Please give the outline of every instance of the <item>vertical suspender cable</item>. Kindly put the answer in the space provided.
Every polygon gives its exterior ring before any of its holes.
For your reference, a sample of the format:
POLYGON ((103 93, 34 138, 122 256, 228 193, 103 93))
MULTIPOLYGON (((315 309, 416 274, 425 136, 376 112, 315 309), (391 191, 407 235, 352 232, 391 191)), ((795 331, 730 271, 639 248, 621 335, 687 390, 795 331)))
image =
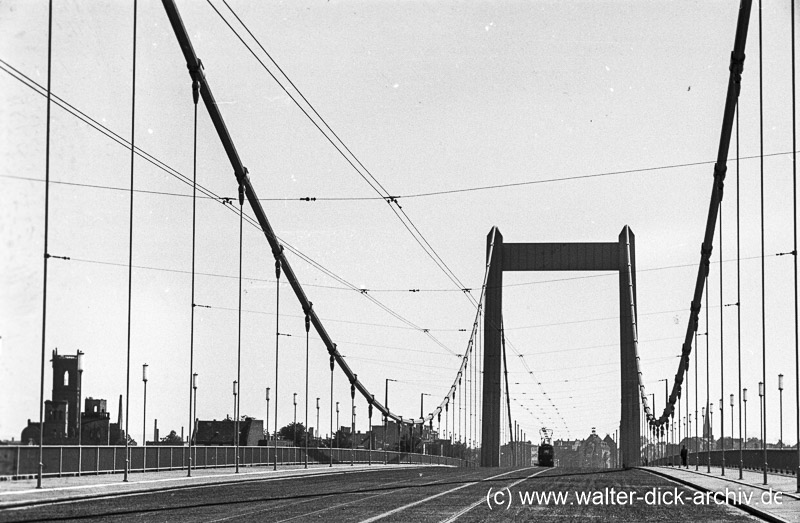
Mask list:
POLYGON ((197 121, 200 83, 193 79, 192 88, 194 107, 193 161, 192 204, 192 221, 191 292, 190 342, 189 397, 189 434, 188 451, 189 455, 188 462, 188 477, 191 477, 191 472, 193 463, 192 450, 192 429, 196 415, 196 410, 193 414, 192 403, 194 390, 193 385, 194 320, 195 304, 195 281, 196 259, 196 200, 197 178, 197 121))
POLYGON ((475 346, 473 343, 470 347, 471 356, 470 361, 470 444, 473 449, 475 445, 475 428, 474 424, 475 418, 475 370, 476 366, 475 363, 476 353, 475 346))
MULTIPOLYGON (((242 312, 242 270, 243 248, 243 208, 245 188, 241 183, 238 188, 240 209, 239 210, 239 245, 238 300, 238 321, 237 344, 237 380, 239 389, 239 393, 236 398, 235 427, 234 435, 236 448, 235 455, 236 461, 235 468, 235 472, 239 473, 239 466, 240 458, 239 454, 240 448, 240 405, 242 393, 241 374, 241 334, 242 312)), ((276 397, 277 395, 277 386, 276 388, 276 397)))
MULTIPOLYGON (((685 432, 684 432, 687 443, 690 437, 689 423, 691 418, 689 402, 690 390, 690 375, 687 368, 685 375, 686 386, 685 384, 685 413, 686 411, 685 420, 685 432)), ((687 459, 687 469, 688 467, 688 457, 687 459)), ((688 363, 688 356, 687 361, 688 363)))
POLYGON ((47 92, 46 117, 46 144, 45 167, 45 209, 44 232, 43 273, 42 339, 39 414, 39 436, 38 461, 37 488, 42 488, 43 457, 44 419, 44 387, 46 356, 46 328, 47 294, 48 245, 49 223, 49 184, 50 162, 50 133, 51 95, 51 68, 52 46, 52 0, 49 1, 48 16, 47 92))
POLYGON ((136 77, 137 21, 137 0, 134 0, 133 11, 133 50, 132 81, 131 114, 131 128, 130 149, 131 153, 130 172, 130 204, 129 227, 129 248, 128 281, 127 340, 126 398, 125 415, 125 468, 123 481, 127 483, 130 466, 129 429, 130 362, 131 344, 131 311, 132 279, 132 256, 133 234, 134 176, 135 144, 135 111, 136 77))
MULTIPOLYGON (((330 356, 330 369, 331 373, 330 388, 331 389, 330 396, 330 442, 329 446, 330 456, 330 462, 329 467, 332 467, 333 461, 333 448, 334 440, 333 421, 334 399, 334 371, 335 359, 333 353, 330 356)), ((398 440, 398 451, 399 449, 399 438, 398 440)))
MULTIPOLYGON (((355 418, 355 405, 354 401, 355 395, 355 383, 357 379, 354 376, 354 380, 351 383, 351 425, 351 466, 354 466, 354 458, 356 446, 355 418)), ((411 427, 411 435, 412 453, 413 451, 413 421, 411 427)))
MULTIPOLYGON (((460 445, 462 437, 461 422, 461 416, 463 397, 463 389, 458 396, 458 439, 460 445)), ((459 370, 458 384, 460 389, 462 379, 461 372, 459 370)))
POLYGON ((724 314, 723 285, 723 215, 722 200, 720 200, 719 207, 719 253, 720 305, 720 423, 721 427, 720 438, 722 450, 721 457, 721 475, 725 476, 725 465, 724 418, 724 406, 723 401, 725 397, 724 386, 724 337, 723 320, 724 314))
MULTIPOLYGON (((279 314, 280 292, 280 285, 281 265, 280 260, 276 258, 275 264, 276 282, 276 326, 275 337, 276 341, 275 360, 276 371, 275 378, 275 422, 276 432, 278 429, 278 403, 279 391, 278 387, 279 367, 279 314)), ((277 470, 278 453, 277 444, 277 434, 276 436, 274 446, 274 464, 273 469, 277 470)))
POLYGON ((793 190, 793 233, 794 281, 795 327, 796 377, 795 385, 796 389, 796 427, 798 446, 798 468, 795 474, 797 481, 796 491, 800 493, 800 340, 798 336, 798 273, 797 218, 797 191, 796 168, 796 152, 797 148, 796 135, 796 93, 795 86, 796 82, 795 59, 795 1, 791 0, 791 38, 792 114, 792 132, 793 190))
POLYGON ((511 442, 514 442, 513 430, 511 424, 512 417, 511 414, 510 400, 508 374, 505 345, 504 326, 503 316, 501 314, 501 335, 502 349, 504 372, 505 389, 507 413, 507 417, 509 426, 509 432, 511 435, 511 442))
POLYGON ((767 485, 767 466, 766 431, 766 357, 765 305, 765 290, 764 233, 764 168, 763 113, 763 70, 762 37, 763 33, 762 20, 762 2, 759 0, 759 120, 760 146, 760 207, 761 241, 761 278, 762 346, 762 380, 764 384, 763 409, 764 413, 761 422, 762 427, 763 471, 763 483, 767 485))
POLYGON ((469 358, 466 363, 469 367, 467 370, 467 408, 466 412, 467 430, 467 447, 472 453, 472 381, 473 383, 472 372, 474 368, 472 359, 474 355, 473 346, 471 343, 468 349, 469 353, 469 358))
POLYGON ((695 459, 696 471, 699 470, 699 460, 698 437, 698 426, 700 423, 698 416, 698 403, 699 399, 698 392, 698 360, 697 356, 698 346, 697 339, 698 335, 697 331, 697 327, 695 327, 694 340, 694 360, 695 378, 694 382, 695 388, 695 411, 694 409, 695 417, 695 459))
MULTIPOLYGON (((304 468, 308 469, 308 402, 309 398, 308 394, 309 376, 309 341, 310 319, 307 310, 304 317, 305 321, 306 341, 306 365, 305 388, 305 460, 305 464, 304 468)), ((320 430, 318 426, 316 430, 320 430)))
POLYGON ((742 420, 742 394, 741 371, 741 305, 740 282, 740 188, 739 149, 739 118, 738 103, 737 101, 736 120, 736 192, 737 196, 736 201, 736 233, 737 269, 737 337, 738 369, 738 387, 739 431, 739 479, 743 479, 742 420))
POLYGON ((706 439, 707 471, 710 474, 711 442, 713 438, 713 431, 710 421, 711 417, 710 406, 710 372, 709 343, 709 317, 708 278, 706 275, 705 290, 706 312, 706 400, 706 412, 704 422, 704 436, 706 439), (708 420, 708 428, 706 432, 706 420, 708 420))
POLYGON ((477 362, 478 366, 478 418, 477 422, 478 432, 477 436, 482 446, 482 423, 483 401, 483 348, 480 330, 480 310, 481 304, 479 304, 479 319, 478 326, 476 330, 476 335, 478 342, 478 358, 477 362))
POLYGON ((466 391, 465 414, 465 418, 466 434, 465 439, 468 452, 471 451, 472 441, 472 355, 473 357, 472 351, 473 347, 471 343, 467 348, 468 356, 466 374, 466 380, 465 387, 466 391))

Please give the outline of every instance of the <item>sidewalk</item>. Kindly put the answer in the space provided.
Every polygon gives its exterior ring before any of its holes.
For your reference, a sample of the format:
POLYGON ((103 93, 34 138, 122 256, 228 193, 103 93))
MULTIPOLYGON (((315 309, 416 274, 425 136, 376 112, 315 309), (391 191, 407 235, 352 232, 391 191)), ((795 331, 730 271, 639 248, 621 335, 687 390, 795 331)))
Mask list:
POLYGON ((721 467, 711 467, 711 472, 707 473, 708 467, 701 465, 696 472, 694 465, 689 465, 688 469, 684 468, 663 466, 643 468, 672 478, 682 483, 690 485, 698 490, 711 493, 714 503, 713 493, 719 493, 717 500, 722 501, 727 492, 730 500, 734 500, 759 515, 777 521, 800 522, 800 496, 797 492, 797 480, 795 476, 772 473, 767 474, 767 484, 764 485, 763 471, 744 470, 740 481, 738 468, 726 467, 725 476, 721 476, 721 467))
MULTIPOLYGON (((236 474, 233 467, 221 469, 205 469, 193 470, 192 477, 187 477, 187 470, 180 470, 138 473, 129 473, 128 482, 123 482, 123 474, 90 475, 56 478, 43 478, 41 490, 36 488, 36 480, 19 480, 0 483, 0 510, 9 508, 64 501, 182 488, 203 485, 255 480, 274 479, 327 474, 344 474, 352 472, 377 471, 383 470, 387 466, 382 463, 370 465, 354 465, 338 464, 331 467, 327 465, 309 465, 308 470, 301 466, 281 466, 276 472, 269 466, 240 467, 240 472, 236 474)), ((429 466, 420 464, 399 465, 394 464, 392 468, 429 466)))

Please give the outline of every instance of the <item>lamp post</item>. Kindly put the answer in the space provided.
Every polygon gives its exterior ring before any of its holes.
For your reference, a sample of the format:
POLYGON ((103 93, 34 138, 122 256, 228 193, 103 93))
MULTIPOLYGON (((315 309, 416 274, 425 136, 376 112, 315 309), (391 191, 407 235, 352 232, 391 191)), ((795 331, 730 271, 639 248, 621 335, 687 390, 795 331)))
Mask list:
POLYGON ((725 455, 724 432, 724 407, 723 398, 721 397, 719 402, 720 414, 721 432, 720 430, 721 440, 720 438, 722 452, 721 457, 721 461, 722 465, 721 470, 721 475, 725 476, 725 455))
MULTIPOLYGON (((713 415, 714 405, 712 402, 709 407, 709 430, 710 442, 710 446, 709 451, 714 442, 713 439, 713 415)), ((710 453, 709 455, 709 460, 710 458, 710 453)))
POLYGON ((352 406, 351 435, 351 466, 355 465, 354 464, 354 458, 356 446, 355 425, 356 427, 356 406, 354 403, 352 406))
MULTIPOLYGON (((654 441, 654 445, 651 458, 651 461, 655 461, 657 458, 658 443, 657 434, 653 432, 654 426, 651 426, 651 435, 656 436, 654 441)), ((655 416, 656 411, 655 396, 655 392, 648 395, 650 395, 652 399, 653 411, 653 416, 655 416)))
MULTIPOLYGON (((384 404, 386 409, 388 413, 389 410, 388 399, 388 384, 391 380, 391 382, 395 382, 398 380, 386 378, 385 381, 385 400, 384 404)), ((386 447, 386 436, 388 429, 388 414, 384 417, 385 424, 384 429, 383 442, 384 450, 386 447)), ((398 444, 399 446, 399 439, 398 444)))
POLYGON ((297 448, 296 450, 297 445, 296 438, 296 414, 297 404, 296 400, 297 396, 297 393, 293 393, 293 407, 294 411, 293 434, 293 439, 292 443, 293 451, 292 450, 293 456, 293 461, 297 461, 296 457, 297 448))
MULTIPOLYGON (((424 425, 424 411, 423 400, 424 396, 429 396, 433 397, 433 395, 426 393, 421 393, 420 400, 420 416, 421 420, 420 429, 420 439, 422 451, 422 454, 425 454, 424 448, 424 444, 422 442, 423 431, 424 425)), ((413 445, 413 440, 412 443, 413 445)))
POLYGON ((733 412, 734 404, 734 395, 730 394, 731 419, 731 433, 732 447, 732 451, 734 448, 733 440, 734 428, 733 412))
POLYGON ((190 442, 194 434, 196 434, 197 426, 197 418, 198 420, 197 411, 197 381, 198 373, 193 373, 192 378, 193 399, 194 403, 193 412, 194 410, 194 417, 192 431, 189 436, 190 442))
MULTIPOLYGON (((665 382, 665 412, 668 407, 668 379, 664 378, 657 381, 661 382, 661 381, 665 382)), ((669 430, 667 430, 666 435, 665 452, 664 456, 666 459, 668 454, 669 440, 669 430)), ((669 418, 667 418, 667 422, 669 422, 669 418)))
MULTIPOLYGON (((336 405, 336 434, 338 434, 340 428, 339 421, 339 403, 337 400, 336 405)), ((334 438, 337 440, 336 442, 336 446, 338 449, 338 438, 334 438)))
MULTIPOLYGON (((690 441, 691 435, 692 420, 692 416, 690 412, 687 417, 687 442, 690 441)), ((696 447, 696 441, 695 444, 695 452, 697 452, 696 447)), ((687 460, 687 469, 688 467, 688 458, 687 460)))
POLYGON ((143 446, 146 446, 146 408, 147 386, 147 380, 148 382, 147 372, 148 364, 144 363, 143 368, 142 379, 144 387, 143 415, 143 446))
POLYGON ((81 464, 82 462, 82 410, 81 406, 82 384, 82 375, 83 369, 82 362, 83 352, 79 350, 77 352, 77 362, 78 377, 77 390, 78 399, 77 397, 78 417, 78 435, 79 457, 78 475, 80 476, 82 468, 81 464))
POLYGON ((780 429, 780 441, 779 448, 782 449, 783 447, 783 434, 782 411, 782 402, 783 380, 783 374, 778 374, 779 401, 779 405, 780 405, 779 409, 780 429))
POLYGON ((266 387, 266 414, 265 418, 266 422, 266 432, 267 440, 268 442, 270 438, 269 425, 269 413, 270 391, 270 387, 266 387))
POLYGON ((197 429, 197 414, 196 410, 197 406, 197 379, 198 373, 193 373, 191 382, 193 406, 191 404, 190 407, 193 411, 193 417, 191 414, 190 416, 192 423, 192 427, 190 427, 190 432, 188 440, 188 450, 189 456, 187 470, 187 476, 191 478, 191 471, 193 462, 192 455, 192 443, 193 435, 196 435, 197 429))
POLYGON ((704 449, 707 455, 707 460, 709 472, 710 472, 710 446, 708 441, 708 437, 710 430, 706 430, 706 408, 704 405, 701 409, 703 419, 704 435, 703 433, 704 441, 704 449))
POLYGON ((293 446, 296 446, 296 410, 297 404, 296 400, 297 396, 297 393, 293 393, 293 402, 294 412, 293 433, 293 446))
MULTIPOLYGON (((319 433, 320 430, 319 425, 319 411, 320 407, 319 403, 320 399, 318 396, 316 399, 316 412, 317 410, 316 419, 316 429, 319 433)), ((319 439, 319 435, 318 434, 317 439, 319 439)))
POLYGON ((233 402, 234 400, 233 409, 233 421, 234 431, 233 431, 235 451, 235 460, 236 458, 235 470, 238 474, 238 469, 239 461, 238 457, 239 440, 238 434, 236 430, 237 424, 237 416, 236 412, 238 389, 238 381, 234 379, 233 384, 233 402))
POLYGON ((747 388, 742 389, 742 400, 744 404, 744 433, 743 437, 744 441, 744 448, 747 449, 747 388))
POLYGON ((764 422, 764 414, 763 410, 764 404, 764 396, 765 392, 764 387, 764 382, 759 382, 760 412, 760 425, 761 443, 764 455, 764 484, 767 484, 767 469, 766 448, 766 444, 764 435, 765 431, 764 422))

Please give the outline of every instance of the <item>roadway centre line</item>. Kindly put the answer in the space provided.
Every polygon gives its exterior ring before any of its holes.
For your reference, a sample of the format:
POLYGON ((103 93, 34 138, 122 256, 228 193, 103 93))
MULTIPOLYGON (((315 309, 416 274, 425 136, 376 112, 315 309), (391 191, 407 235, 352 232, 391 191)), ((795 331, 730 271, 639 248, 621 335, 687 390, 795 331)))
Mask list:
MULTIPOLYGON (((446 519, 441 521, 440 523, 451 523, 457 520, 461 516, 465 514, 485 501, 485 498, 481 498, 477 500, 477 501, 458 512, 446 519)), ((551 470, 547 468, 534 473, 525 478, 519 480, 505 487, 509 489, 531 478, 549 470, 551 470)))
MULTIPOLYGON (((371 523, 407 509, 456 491, 482 482, 487 481, 519 471, 521 469, 516 469, 487 478, 465 484, 429 497, 408 504, 378 515, 368 519, 362 520, 361 523, 371 523)), ((525 470, 533 467, 527 467, 525 470)))

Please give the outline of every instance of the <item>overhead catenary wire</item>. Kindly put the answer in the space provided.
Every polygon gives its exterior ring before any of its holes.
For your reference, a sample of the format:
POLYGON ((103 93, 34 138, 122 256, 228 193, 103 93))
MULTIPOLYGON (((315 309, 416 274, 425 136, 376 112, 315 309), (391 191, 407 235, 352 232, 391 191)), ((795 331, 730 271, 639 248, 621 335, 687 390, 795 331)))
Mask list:
MULTIPOLYGON (((460 289, 465 287, 432 246, 391 194, 364 165, 331 128, 306 98, 301 95, 306 104, 311 108, 322 124, 318 124, 268 67, 264 62, 210 0, 206 1, 274 81, 278 83, 284 91, 326 139, 368 185, 375 192, 389 203, 391 210, 428 256, 446 276, 460 289), (323 126, 333 135, 334 139, 323 130, 323 126)), ((230 6, 226 3, 227 7, 234 15, 239 23, 276 66, 278 66, 257 38, 230 6)), ((284 72, 278 67, 282 74, 298 93, 300 92, 284 72)), ((477 303, 471 295, 465 293, 469 300, 477 307, 477 303)))
MULTIPOLYGON (((131 141, 126 140, 73 106, 53 95, 52 99, 58 105, 103 134, 132 151, 137 155, 188 186, 193 187, 191 179, 135 146, 131 141)), ((351 290, 361 292, 361 289, 329 270, 288 243, 281 240, 283 246, 288 250, 313 267, 351 290)), ((381 303, 367 293, 362 293, 369 300, 388 313, 394 316, 401 321, 408 322, 404 318, 381 303)), ((198 183, 197 189, 211 199, 224 204, 229 203, 227 198, 218 196, 198 183)), ((244 219, 251 225, 261 231, 260 226, 255 219, 245 215, 244 219)), ((32 84, 38 86, 37 84, 11 67, 18 74, 32 84)), ((236 210, 230 205, 224 206, 232 212, 238 214, 236 210)), ((3 65, 10 67, 6 62, 0 60, 3 65)), ((422 329, 416 325, 415 328, 422 329)))
MULTIPOLYGON (((534 185, 569 181, 588 177, 595 178, 624 174, 631 174, 661 170, 675 169, 689 166, 710 165, 715 161, 700 161, 687 163, 637 168, 599 173, 592 173, 577 177, 552 178, 523 182, 524 185, 534 185)), ((367 201, 385 201, 386 199, 378 196, 285 196, 283 197, 260 197, 258 201, 267 202, 340 202, 367 201)), ((434 193, 424 193, 393 196, 396 200, 419 198, 465 192, 509 188, 513 189, 514 185, 501 185, 480 186, 467 189, 456 189, 434 193)), ((117 191, 128 192, 129 188, 100 184, 74 182, 59 180, 50 180, 54 184, 117 191)), ((192 198, 191 194, 157 190, 135 189, 136 193, 186 198, 192 198)), ((0 69, 19 81, 37 91, 37 88, 26 83, 6 69, 7 63, 0 59, 0 69)), ((790 155, 796 155, 796 150, 763 154, 765 158, 776 157, 790 155)), ((0 177, 43 182, 43 179, 14 175, 0 174, 0 177)), ((232 200, 234 197, 205 195, 197 197, 201 199, 224 200, 232 200)), ((755 160, 760 159, 761 155, 740 156, 739 160, 755 160)), ((36 84, 44 96, 44 88, 36 84)))
MULTIPOLYGON (((330 278, 343 283, 341 286, 307 283, 307 287, 355 292, 366 296, 372 293, 445 293, 472 291, 472 287, 466 289, 422 288, 366 288, 357 286, 337 275, 309 257, 302 256, 304 261, 330 278)), ((512 284, 504 284, 502 288, 558 283, 566 281, 616 276, 614 273, 605 274, 587 275, 574 277, 550 279, 512 284)), ((127 263, 115 262, 90 258, 71 256, 69 260, 79 262, 121 267, 127 267, 127 263)), ((149 265, 134 265, 134 269, 140 269, 181 274, 192 274, 189 270, 149 265)), ((695 267, 697 264, 680 264, 641 269, 637 267, 637 273, 650 272, 683 268, 695 267)), ((232 279, 237 279, 238 275, 206 272, 195 272, 195 276, 201 276, 232 279)), ((277 280, 245 275, 244 279, 252 282, 275 283, 277 280)), ((761 256, 740 257, 740 260, 760 260, 761 256)), ((793 253, 776 253, 765 255, 769 257, 777 257, 793 253)), ((289 244, 283 243, 293 253, 295 248, 289 244)), ((734 258, 723 261, 729 263, 740 261, 734 258)), ((711 261, 710 264, 717 264, 717 261, 711 261)), ((281 282, 282 286, 290 283, 281 282)), ((679 312, 686 309, 681 309, 674 312, 679 312)))

